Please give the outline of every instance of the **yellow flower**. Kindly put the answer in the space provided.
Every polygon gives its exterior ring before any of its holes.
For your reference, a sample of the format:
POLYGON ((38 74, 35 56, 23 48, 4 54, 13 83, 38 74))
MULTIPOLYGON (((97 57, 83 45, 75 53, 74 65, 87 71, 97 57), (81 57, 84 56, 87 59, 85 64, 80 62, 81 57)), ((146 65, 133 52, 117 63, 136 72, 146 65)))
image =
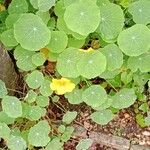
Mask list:
POLYGON ((75 88, 75 84, 72 82, 71 81, 71 80, 64 78, 60 78, 62 79, 52 79, 52 84, 51 82, 50 87, 54 92, 55 90, 56 94, 61 95, 65 94, 66 92, 70 92, 75 88))
POLYGON ((81 51, 87 53, 94 51, 91 47, 86 50, 82 49, 78 49, 81 51))

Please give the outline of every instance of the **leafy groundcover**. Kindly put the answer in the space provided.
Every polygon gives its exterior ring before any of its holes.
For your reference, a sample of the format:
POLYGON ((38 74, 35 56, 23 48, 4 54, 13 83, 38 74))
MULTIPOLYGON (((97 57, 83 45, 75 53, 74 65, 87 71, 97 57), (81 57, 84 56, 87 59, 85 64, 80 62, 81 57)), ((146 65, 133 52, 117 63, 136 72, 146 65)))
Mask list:
MULTIPOLYGON (((24 86, 26 90, 21 94, 15 94, 18 96, 10 96, 4 82, 0 79, 0 103, 1 107, 0 116, 0 139, 3 139, 6 149, 15 150, 24 150, 28 148, 30 150, 37 148, 43 150, 62 150, 64 144, 71 138, 74 131, 72 123, 80 114, 78 110, 73 107, 79 108, 83 105, 92 110, 89 118, 92 122, 101 125, 107 125, 116 115, 121 110, 128 108, 132 105, 135 113, 137 122, 142 128, 150 125, 150 112, 148 103, 149 99, 146 95, 150 89, 150 15, 150 0, 45 0, 12 0, 8 7, 5 4, 4 0, 0 0, 0 39, 2 43, 13 56, 18 70, 23 77, 25 82, 24 86), (62 115, 58 116, 55 112, 56 108, 60 110, 62 115), (72 104, 66 107, 65 102, 72 104), (62 101, 65 101, 64 106, 62 101)), ((81 139, 76 145, 77 150, 89 149, 93 142, 92 139, 81 139)))

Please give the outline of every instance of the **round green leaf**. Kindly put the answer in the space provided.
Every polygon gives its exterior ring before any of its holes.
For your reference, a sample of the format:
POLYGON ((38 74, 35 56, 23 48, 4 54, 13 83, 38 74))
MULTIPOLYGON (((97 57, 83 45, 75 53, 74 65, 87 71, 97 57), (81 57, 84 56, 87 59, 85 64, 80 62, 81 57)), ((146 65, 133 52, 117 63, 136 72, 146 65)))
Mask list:
POLYGON ((17 118, 22 116, 22 108, 21 103, 19 99, 13 96, 5 96, 2 101, 2 108, 5 113, 10 117, 13 118, 17 118))
POLYGON ((11 29, 4 31, 1 35, 1 40, 3 44, 7 47, 13 47, 17 45, 18 44, 15 38, 14 37, 14 33, 13 29, 11 29))
POLYGON ((41 107, 37 106, 30 106, 29 110, 28 117, 31 121, 35 121, 40 119, 43 115, 43 109, 41 107))
POLYGON ((26 0, 12 0, 10 4, 9 5, 8 10, 9 14, 17 13, 18 14, 24 13, 28 11, 28 5, 26 0))
POLYGON ((117 76, 120 72, 120 70, 118 68, 117 70, 111 71, 106 70, 106 71, 101 74, 100 77, 106 79, 112 79, 116 77, 114 76, 117 76))
POLYGON ((51 33, 47 26, 45 24, 42 20, 41 18, 36 15, 29 13, 28 13, 21 15, 21 16, 18 20, 14 25, 14 33, 16 40, 20 43, 22 47, 28 50, 35 51, 40 49, 46 46, 49 42, 51 37, 51 33))
POLYGON ((138 70, 138 69, 142 72, 149 72, 150 70, 150 53, 147 53, 143 54, 137 57, 131 57, 129 58, 127 63, 129 68, 134 72, 138 70))
POLYGON ((49 23, 47 22, 50 21, 49 11, 45 12, 37 11, 36 14, 37 15, 42 19, 45 24, 49 23))
POLYGON ((115 71, 113 70, 118 69, 122 66, 123 62, 123 56, 122 52, 118 47, 118 46, 114 44, 110 44, 106 46, 102 49, 99 50, 106 56, 107 62, 107 70, 111 71, 115 71))
POLYGON ((135 103, 137 97, 136 96, 134 90, 135 89, 129 89, 125 88, 121 90, 113 96, 112 95, 113 104, 112 102, 112 107, 119 109, 127 108, 133 104, 134 104, 134 101, 135 103))
POLYGON ((111 2, 108 0, 97 0, 97 4, 100 8, 101 7, 108 4, 109 3, 111 2))
POLYGON ((132 14, 134 22, 138 24, 143 24, 148 25, 146 24, 150 23, 150 11, 149 13, 150 7, 150 1, 148 0, 140 0, 138 1, 137 1, 133 3, 130 3, 132 4, 128 7, 130 8, 128 9, 131 14, 132 14))
POLYGON ((65 0, 63 1, 64 3, 65 8, 66 7, 72 4, 73 3, 79 2, 79 0, 65 0))
POLYGON ((116 41, 116 39, 118 35, 121 31, 124 25, 124 17, 123 12, 120 6, 117 5, 112 3, 107 3, 107 4, 100 7, 101 13, 101 21, 97 30, 101 35, 104 40, 104 41, 112 43, 112 42, 116 41))
POLYGON ((50 140, 50 137, 49 139, 48 135, 50 131, 50 128, 48 122, 46 121, 39 121, 37 124, 30 128, 28 136, 28 140, 30 144, 37 147, 42 146, 46 146, 50 140))
POLYGON ((150 32, 149 28, 144 25, 140 24, 137 24, 133 26, 128 29, 125 30, 120 33, 117 41, 120 49, 127 55, 132 56, 138 56, 148 51, 150 47, 150 32))
POLYGON ((51 7, 55 5, 55 0, 38 0, 38 7, 40 11, 44 12, 48 11, 51 7))
POLYGON ((69 37, 68 40, 68 47, 71 47, 80 48, 84 45, 85 41, 85 39, 78 39, 74 37, 69 37))
POLYGON ((74 89, 72 92, 68 93, 65 94, 65 96, 68 100, 70 104, 79 104, 83 102, 82 98, 82 94, 83 90, 79 89, 74 89))
POLYGON ((46 150, 63 150, 63 143, 62 141, 61 143, 59 138, 54 138, 53 140, 49 142, 45 149, 46 150))
POLYGON ((0 98, 2 98, 8 94, 8 92, 4 82, 1 80, 0 81, 0 98))
POLYGON ((40 95, 36 98, 36 102, 38 106, 43 107, 44 107, 48 106, 49 102, 49 98, 41 95, 40 95))
POLYGON ((82 97, 83 101, 88 105, 94 108, 97 107, 98 107, 105 103, 107 99, 107 94, 104 88, 99 85, 92 85, 83 92, 82 97))
POLYGON ((36 70, 34 71, 30 74, 29 73, 26 79, 26 82, 30 88, 35 89, 39 88, 42 84, 44 79, 43 74, 40 72, 36 70))
POLYGON ((59 54, 57 53, 53 53, 50 51, 49 50, 48 59, 48 60, 52 62, 56 62, 58 57, 59 57, 59 54))
POLYGON ((47 97, 51 95, 53 91, 52 91, 50 87, 51 81, 50 81, 46 79, 45 78, 40 88, 40 92, 43 96, 47 97))
POLYGON ((31 5, 36 9, 38 9, 38 0, 30 0, 31 5))
POLYGON ((10 130, 8 126, 6 126, 8 125, 4 123, 0 123, 0 138, 2 138, 6 140, 9 138, 10 134, 10 130))
POLYGON ((76 148, 76 150, 88 150, 92 144, 93 142, 93 140, 91 139, 81 139, 77 145, 76 148))
POLYGON ((47 46, 48 50, 49 48, 51 52, 58 53, 62 52, 67 46, 68 40, 68 38, 65 32, 61 31, 52 31, 51 36, 52 36, 50 42, 47 46))
POLYGON ((106 67, 106 58, 101 52, 97 51, 91 51, 93 52, 85 53, 82 57, 78 58, 79 60, 77 64, 77 69, 80 75, 81 75, 86 78, 90 78, 88 79, 93 78, 99 76, 101 73, 105 71, 106 67))
POLYGON ((46 60, 45 55, 44 54, 39 52, 40 53, 35 53, 32 57, 32 63, 36 65, 37 66, 42 66, 46 60))
POLYGON ((14 136, 12 135, 8 141, 8 143, 7 144, 9 149, 14 150, 26 150, 27 147, 26 142, 23 138, 18 136, 14 136))
POLYGON ((25 100, 29 103, 33 103, 36 99, 37 95, 33 90, 29 90, 25 98, 25 100))
POLYGON ((9 14, 5 21, 6 27, 9 29, 13 28, 14 23, 19 19, 20 15, 21 14, 9 14))
POLYGON ((14 56, 17 61, 17 67, 24 71, 29 71, 35 69, 36 67, 32 62, 32 56, 36 53, 25 49, 23 49, 20 45, 18 46, 17 46, 14 52, 14 56))
POLYGON ((65 115, 63 117, 62 121, 66 123, 66 124, 70 124, 77 116, 77 112, 76 111, 72 111, 71 113, 71 111, 67 111, 65 115))
POLYGON ((9 125, 14 123, 15 119, 16 118, 12 118, 7 115, 4 111, 0 111, 0 121, 1 123, 5 123, 9 125))
POLYGON ((94 32, 98 26, 100 21, 100 11, 97 5, 93 2, 89 0, 86 0, 86 4, 84 0, 79 0, 81 1, 72 4, 67 7, 64 15, 64 19, 66 23, 68 28, 73 31, 85 36, 92 32, 94 32))
POLYGON ((81 56, 82 56, 80 51, 78 49, 72 48, 68 48, 62 52, 59 56, 57 60, 57 65, 56 67, 58 71, 62 76, 66 77, 75 78, 79 76, 79 73, 78 73, 76 65, 79 60, 80 58, 81 60, 81 56))
POLYGON ((91 115, 91 119, 98 124, 103 125, 109 124, 107 123, 110 122, 113 118, 114 116, 112 112, 110 111, 112 110, 107 109, 105 110, 95 112, 92 114, 91 115))

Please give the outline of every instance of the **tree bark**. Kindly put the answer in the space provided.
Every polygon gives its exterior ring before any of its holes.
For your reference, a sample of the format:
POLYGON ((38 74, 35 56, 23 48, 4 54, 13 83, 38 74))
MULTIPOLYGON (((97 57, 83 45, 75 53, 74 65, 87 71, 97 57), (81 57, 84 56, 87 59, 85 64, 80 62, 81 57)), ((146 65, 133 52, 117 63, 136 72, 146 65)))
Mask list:
POLYGON ((17 84, 18 78, 18 76, 15 70, 14 65, 14 64, 7 51, 1 43, 0 44, 0 78, 4 83, 5 81, 6 86, 8 89, 9 94, 12 95, 13 95, 14 92, 13 92, 15 89, 17 84))

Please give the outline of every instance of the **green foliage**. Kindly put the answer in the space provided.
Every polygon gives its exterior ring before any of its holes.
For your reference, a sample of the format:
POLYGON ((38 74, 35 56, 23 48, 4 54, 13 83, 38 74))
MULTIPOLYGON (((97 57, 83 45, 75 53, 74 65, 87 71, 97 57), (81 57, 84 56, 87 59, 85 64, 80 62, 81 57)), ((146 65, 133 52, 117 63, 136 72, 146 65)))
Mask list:
POLYGON ((76 147, 77 150, 84 150, 82 149, 87 150, 88 150, 92 144, 94 142, 90 139, 84 139, 80 140, 80 141, 76 147))
POLYGON ((107 109, 105 110, 95 112, 92 114, 91 115, 91 119, 98 124, 103 125, 105 125, 112 120, 114 116, 112 112, 110 111, 112 110, 107 109))
POLYGON ((124 108, 128 108, 130 106, 135 102, 136 98, 137 98, 133 89, 129 89, 125 88, 123 89, 117 93, 113 96, 112 95, 113 104, 112 102, 112 107, 120 109, 124 108))
POLYGON ((107 99, 107 94, 104 88, 98 85, 91 85, 89 88, 85 89, 85 90, 82 95, 82 98, 85 103, 94 108, 101 106, 107 99))
POLYGON ((25 150, 27 146, 26 143, 26 142, 23 138, 18 136, 13 136, 13 135, 9 138, 8 143, 8 148, 12 150, 25 150))
POLYGON ((118 37, 118 40, 117 40, 119 47, 126 55, 133 56, 138 56, 147 52, 148 51, 150 46, 149 47, 150 39, 150 31, 147 26, 139 24, 137 24, 121 32, 120 33, 118 37))
POLYGON ((66 112, 66 113, 63 117, 62 121, 67 124, 69 124, 76 118, 77 114, 77 112, 75 111, 71 112, 70 111, 66 112))
POLYGON ((101 21, 97 30, 101 35, 104 40, 105 41, 111 43, 115 41, 116 41, 116 39, 118 35, 121 31, 123 27, 124 23, 124 17, 122 9, 118 5, 111 3, 107 3, 106 5, 102 5, 100 8, 101 12, 101 21))
POLYGON ((28 10, 28 5, 26 1, 27 0, 12 0, 8 8, 8 10, 9 14, 13 14, 18 13, 16 14, 26 13, 28 10))
POLYGON ((150 1, 148 0, 139 0, 141 1, 137 1, 131 4, 129 8, 129 12, 132 14, 134 22, 138 24, 143 24, 148 25, 146 24, 150 23, 150 17, 149 13, 150 7, 150 1))
MULTIPOLYGON (((40 149, 51 150, 64 150, 63 146, 72 136, 75 129, 72 125, 78 114, 82 113, 82 108, 95 110, 88 114, 93 122, 102 125, 106 125, 114 118, 114 114, 133 105, 133 110, 136 114, 136 122, 142 127, 150 126, 150 113, 147 94, 150 90, 150 20, 149 9, 150 11, 150 4, 149 0, 91 0, 12 0, 8 7, 5 8, 2 0, 1 0, 0 19, 0 42, 9 50, 9 54, 13 57, 16 65, 15 68, 23 79, 24 86, 21 88, 21 92, 16 89, 10 89, 9 85, 0 80, 0 103, 1 107, 0 114, 0 137, 5 141, 6 147, 11 150, 40 149), (61 92, 56 91, 63 91, 64 95, 59 95, 61 92), (14 91, 15 96, 11 96, 14 91)), ((77 150, 84 149, 89 149, 93 141, 90 139, 81 139, 76 147, 77 150)), ((20 82, 18 84, 20 91, 20 82)))
POLYGON ((22 116, 22 108, 21 103, 18 98, 11 96, 5 96, 2 100, 2 109, 9 117, 13 118, 17 118, 22 116))
POLYGON ((100 11, 97 5, 93 2, 89 0, 86 1, 86 4, 84 0, 81 0, 81 1, 74 3, 73 3, 67 7, 64 15, 64 19, 68 28, 73 31, 85 36, 92 32, 94 32, 98 26, 101 19, 100 18, 100 11), (86 21, 83 21, 84 20, 86 21))
POLYGON ((29 143, 32 145, 37 147, 42 146, 46 146, 50 140, 50 137, 49 139, 48 135, 50 131, 50 128, 48 122, 46 121, 39 121, 37 124, 30 128, 28 138, 29 143))
POLYGON ((44 78, 42 73, 36 70, 34 71, 30 74, 29 73, 26 79, 26 81, 29 87, 33 89, 37 89, 38 88, 42 85, 44 78))
POLYGON ((51 36, 51 33, 48 28, 43 22, 41 18, 36 15, 35 15, 31 13, 25 13, 27 14, 22 14, 15 24, 14 25, 14 33, 15 39, 16 39, 18 43, 20 43, 22 47, 28 50, 35 51, 36 51, 42 48, 48 44, 50 40, 51 36))

